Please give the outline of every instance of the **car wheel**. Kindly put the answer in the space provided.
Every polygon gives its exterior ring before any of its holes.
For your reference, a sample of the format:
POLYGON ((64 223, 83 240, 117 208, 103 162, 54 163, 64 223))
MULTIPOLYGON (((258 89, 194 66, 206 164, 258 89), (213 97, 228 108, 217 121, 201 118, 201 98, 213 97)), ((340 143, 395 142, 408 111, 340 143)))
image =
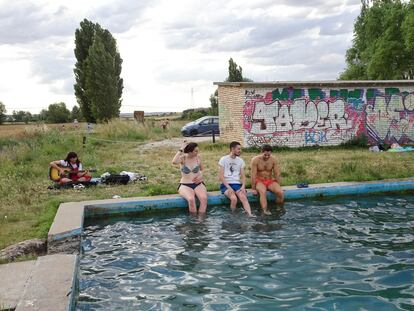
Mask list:
POLYGON ((190 132, 190 136, 196 136, 198 133, 198 131, 196 130, 191 130, 190 132))

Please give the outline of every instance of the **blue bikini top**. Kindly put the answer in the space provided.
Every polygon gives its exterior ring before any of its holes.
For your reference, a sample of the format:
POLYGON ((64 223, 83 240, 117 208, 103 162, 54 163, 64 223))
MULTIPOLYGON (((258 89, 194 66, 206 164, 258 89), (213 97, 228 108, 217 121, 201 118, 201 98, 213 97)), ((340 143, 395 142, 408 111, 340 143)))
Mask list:
POLYGON ((197 156, 197 165, 192 169, 190 169, 187 165, 186 167, 185 162, 182 166, 181 169, 182 173, 186 174, 195 173, 195 174, 199 172, 200 170, 200 165, 198 164, 199 160, 197 156))

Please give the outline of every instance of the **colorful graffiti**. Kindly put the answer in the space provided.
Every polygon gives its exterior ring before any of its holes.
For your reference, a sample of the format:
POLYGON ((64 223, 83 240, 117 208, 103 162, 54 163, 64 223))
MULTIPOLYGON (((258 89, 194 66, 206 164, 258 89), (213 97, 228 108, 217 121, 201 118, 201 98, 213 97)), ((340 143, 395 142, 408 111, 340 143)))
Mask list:
POLYGON ((244 137, 246 146, 259 146, 265 144, 284 146, 336 145, 364 133, 374 142, 401 142, 414 141, 414 92, 401 92, 397 88, 375 89, 356 89, 352 90, 344 89, 303 89, 285 88, 266 91, 252 89, 245 91, 243 118, 244 137))
POLYGON ((385 141, 385 140, 401 142, 414 141, 414 94, 411 93, 406 95, 400 95, 394 94, 388 99, 383 96, 378 96, 368 101, 368 102, 365 108, 366 118, 366 129, 369 136, 376 141, 385 141))

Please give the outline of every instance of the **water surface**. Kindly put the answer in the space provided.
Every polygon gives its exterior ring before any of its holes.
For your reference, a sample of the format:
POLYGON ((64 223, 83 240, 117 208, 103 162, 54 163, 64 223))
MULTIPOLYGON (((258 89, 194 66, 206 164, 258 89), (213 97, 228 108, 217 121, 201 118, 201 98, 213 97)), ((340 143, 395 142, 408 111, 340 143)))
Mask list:
POLYGON ((289 202, 285 205, 285 214, 282 210, 270 216, 249 219, 239 211, 232 215, 226 207, 211 208, 206 219, 200 220, 189 216, 183 212, 131 219, 116 219, 87 227, 82 243, 84 253, 80 261, 79 288, 76 310, 310 310, 414 310, 414 195, 398 196, 374 196, 370 198, 343 198, 334 200, 289 202))

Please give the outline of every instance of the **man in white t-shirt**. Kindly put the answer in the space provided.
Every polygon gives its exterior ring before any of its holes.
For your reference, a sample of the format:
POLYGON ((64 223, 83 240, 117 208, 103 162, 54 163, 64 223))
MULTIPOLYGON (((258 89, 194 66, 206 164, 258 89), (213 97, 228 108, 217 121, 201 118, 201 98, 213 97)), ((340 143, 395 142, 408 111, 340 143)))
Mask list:
POLYGON ((236 208, 237 202, 237 198, 239 198, 245 210, 249 216, 252 216, 250 205, 247 198, 247 193, 245 187, 246 179, 244 171, 245 163, 240 157, 241 151, 241 146, 239 142, 233 141, 230 145, 230 154, 222 157, 219 161, 219 179, 221 183, 220 188, 221 192, 230 199, 230 207, 233 212, 236 208))

